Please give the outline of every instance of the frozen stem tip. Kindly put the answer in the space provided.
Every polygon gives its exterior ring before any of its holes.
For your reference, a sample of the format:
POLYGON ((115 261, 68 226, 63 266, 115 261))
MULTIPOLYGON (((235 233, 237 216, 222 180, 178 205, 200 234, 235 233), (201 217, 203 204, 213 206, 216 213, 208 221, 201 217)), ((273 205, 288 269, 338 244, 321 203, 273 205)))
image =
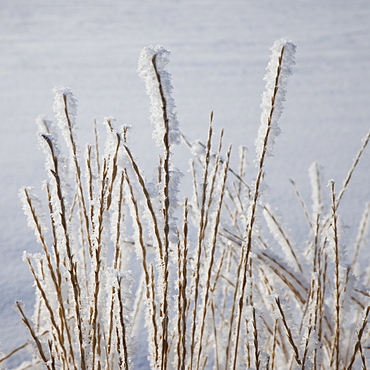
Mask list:
POLYGON ((77 114, 77 109, 78 103, 71 90, 69 87, 60 86, 53 88, 54 98, 54 103, 53 108, 57 118, 59 126, 62 129, 75 127, 75 123, 77 114))
POLYGON ((283 103, 285 100, 286 89, 288 78, 292 73, 292 68, 295 63, 295 54, 296 46, 291 42, 284 39, 278 39, 273 45, 271 49, 272 54, 267 68, 267 72, 264 78, 266 82, 266 87, 262 97, 262 101, 261 106, 262 110, 261 117, 261 122, 258 135, 255 142, 256 148, 257 158, 261 158, 265 152, 268 156, 273 156, 273 148, 276 136, 280 135, 280 129, 277 123, 283 111, 283 103))
POLYGON ((181 135, 177 118, 174 99, 172 97, 172 92, 173 88, 171 82, 171 75, 167 72, 166 67, 169 61, 170 51, 161 46, 150 46, 143 49, 140 56, 138 66, 138 73, 145 83, 147 93, 150 99, 150 103, 151 121, 154 126, 153 137, 158 147, 162 148, 165 131, 168 131, 168 135, 169 144, 179 144, 181 140, 181 135))

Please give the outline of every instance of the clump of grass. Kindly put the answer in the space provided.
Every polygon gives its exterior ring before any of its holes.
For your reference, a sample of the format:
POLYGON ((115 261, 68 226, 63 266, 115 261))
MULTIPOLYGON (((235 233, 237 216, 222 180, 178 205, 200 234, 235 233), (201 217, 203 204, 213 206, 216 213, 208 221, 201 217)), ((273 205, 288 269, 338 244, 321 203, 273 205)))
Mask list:
MULTIPOLYGON (((206 143, 192 143, 180 133, 171 92, 171 80, 166 68, 169 53, 161 47, 145 48, 140 58, 140 74, 145 81, 150 98, 155 140, 161 153, 157 179, 148 182, 127 141, 127 127, 116 128, 112 119, 105 119, 106 137, 104 151, 99 146, 102 134, 94 124, 95 144, 86 146, 84 157, 75 136, 76 102, 71 91, 65 88, 55 89, 55 109, 59 128, 67 145, 63 154, 57 136, 58 128, 44 119, 40 120, 40 141, 45 152, 48 179, 43 185, 47 206, 45 213, 38 197, 28 187, 20 190, 25 212, 41 246, 40 254, 24 256, 36 283, 36 302, 34 318, 27 318, 20 303, 15 304, 30 334, 34 349, 34 358, 20 368, 75 369, 128 369, 136 367, 168 369, 237 368, 275 369, 288 368, 315 369, 366 368, 369 337, 367 326, 370 309, 367 287, 370 277, 367 271, 355 274, 368 223, 370 206, 366 206, 355 247, 342 246, 338 207, 370 137, 368 133, 340 192, 332 182, 330 198, 331 213, 324 214, 321 179, 318 166, 314 164, 310 170, 313 189, 314 212, 311 216, 296 186, 296 192, 309 226, 310 233, 305 248, 294 246, 283 224, 264 200, 261 191, 266 160, 273 154, 273 143, 279 131, 277 123, 282 111, 287 80, 294 64, 295 45, 279 39, 274 45, 266 79, 266 91, 263 96, 260 132, 256 141, 257 169, 255 180, 248 184, 246 164, 244 150, 240 152, 239 171, 230 168, 231 146, 224 150, 222 130, 215 146, 213 116, 211 112, 206 143), (179 200, 178 186, 180 175, 174 164, 172 149, 182 139, 196 154, 192 166, 193 190, 189 197, 179 200), (345 252, 353 252, 353 263, 349 266, 345 252)), ((0 359, 3 364, 9 356, 0 359)))

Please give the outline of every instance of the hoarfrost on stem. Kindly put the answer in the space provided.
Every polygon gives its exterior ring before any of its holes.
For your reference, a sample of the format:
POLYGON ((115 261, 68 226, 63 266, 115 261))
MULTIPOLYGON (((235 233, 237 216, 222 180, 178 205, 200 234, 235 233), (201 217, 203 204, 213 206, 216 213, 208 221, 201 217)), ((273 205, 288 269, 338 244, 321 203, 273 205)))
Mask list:
POLYGON ((313 213, 314 215, 319 214, 321 214, 323 210, 322 196, 321 181, 320 170, 319 166, 317 162, 313 162, 309 168, 309 175, 312 191, 312 207, 313 213))
POLYGON ((55 96, 53 108, 57 118, 59 126, 63 133, 68 132, 69 126, 70 124, 72 129, 76 126, 77 106, 77 101, 72 92, 70 88, 61 86, 53 89, 54 96, 55 96), (68 113, 68 118, 66 113, 66 112, 68 113))
POLYGON ((180 144, 181 137, 178 120, 176 114, 175 104, 171 94, 173 89, 171 82, 171 75, 167 72, 165 68, 169 61, 170 51, 160 46, 150 46, 143 49, 140 56, 138 66, 138 72, 141 78, 145 81, 147 94, 149 95, 151 104, 151 121, 154 126, 153 138, 154 138, 158 147, 162 148, 163 144, 163 138, 165 134, 164 113, 167 117, 168 121, 169 145, 180 144), (160 87, 158 79, 160 79, 160 87))
POLYGON ((255 143, 256 148, 257 158, 261 158, 264 150, 268 156, 273 156, 273 148, 276 136, 280 135, 280 129, 277 123, 283 111, 283 103, 285 100, 286 89, 288 77, 292 74, 292 68, 295 62, 294 58, 296 47, 293 43, 284 39, 280 39, 275 42, 270 50, 272 51, 270 61, 267 67, 267 73, 264 78, 266 82, 266 88, 262 96, 262 101, 261 106, 262 110, 261 117, 261 123, 255 143), (269 135, 265 134, 270 130, 269 135))
POLYGON ((37 241, 41 244, 45 243, 42 239, 45 234, 46 234, 47 228, 45 224, 45 216, 43 212, 41 203, 39 199, 33 192, 33 188, 28 187, 24 187, 19 190, 19 196, 22 202, 24 214, 26 215, 29 227, 34 230, 37 241))

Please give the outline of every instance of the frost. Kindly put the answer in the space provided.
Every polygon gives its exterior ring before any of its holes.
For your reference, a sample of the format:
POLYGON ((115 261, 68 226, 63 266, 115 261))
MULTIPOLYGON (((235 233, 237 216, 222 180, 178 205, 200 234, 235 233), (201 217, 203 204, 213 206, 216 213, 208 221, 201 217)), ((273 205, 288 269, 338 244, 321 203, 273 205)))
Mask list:
POLYGON ((309 176, 311 184, 312 192, 312 205, 313 213, 316 214, 321 214, 323 210, 322 196, 321 181, 320 175, 319 166, 317 162, 313 162, 309 168, 309 176))
POLYGON ((296 269, 298 267, 302 273, 302 270, 298 260, 301 260, 301 258, 297 259, 296 253, 299 254, 292 242, 291 239, 283 229, 281 221, 277 219, 277 217, 273 214, 269 205, 265 205, 263 212, 264 217, 269 229, 271 233, 282 248, 284 254, 287 261, 289 261, 292 268, 296 269))
POLYGON ((61 87, 54 87, 53 91, 55 98, 53 108, 57 118, 59 126, 63 131, 67 130, 71 127, 74 128, 76 124, 77 108, 77 101, 69 87, 59 86, 61 87))
POLYGON ((53 89, 54 95, 54 103, 53 107, 57 120, 59 128, 61 131, 67 145, 71 149, 72 153, 70 166, 74 161, 76 164, 77 156, 76 131, 77 101, 74 96, 70 88, 66 87, 56 87, 53 89))
POLYGON ((171 82, 171 75, 167 72, 165 68, 169 61, 169 56, 170 52, 161 46, 149 46, 142 50, 139 60, 138 72, 145 82, 148 96, 149 94, 151 105, 151 120, 154 126, 153 138, 155 139, 158 147, 162 148, 165 134, 168 129, 169 139, 169 144, 179 144, 181 140, 179 125, 176 114, 175 104, 172 95, 173 88, 171 82), (168 128, 165 127, 168 123, 168 128))
POLYGON ((42 239, 46 233, 47 229, 45 223, 45 217, 40 200, 33 192, 33 188, 21 188, 19 192, 19 196, 22 202, 24 214, 27 216, 28 226, 34 230, 36 238, 41 245, 45 242, 42 239))
POLYGON ((284 39, 280 39, 275 42, 271 49, 272 52, 270 61, 267 67, 267 73, 264 79, 266 82, 266 88, 262 96, 261 109, 262 107, 261 123, 256 141, 255 142, 257 158, 261 158, 264 150, 268 156, 273 156, 273 147, 275 142, 275 138, 280 134, 280 129, 277 123, 283 111, 283 103, 285 100, 286 89, 288 77, 292 74, 292 68, 295 63, 294 57, 296 46, 291 42, 284 39))

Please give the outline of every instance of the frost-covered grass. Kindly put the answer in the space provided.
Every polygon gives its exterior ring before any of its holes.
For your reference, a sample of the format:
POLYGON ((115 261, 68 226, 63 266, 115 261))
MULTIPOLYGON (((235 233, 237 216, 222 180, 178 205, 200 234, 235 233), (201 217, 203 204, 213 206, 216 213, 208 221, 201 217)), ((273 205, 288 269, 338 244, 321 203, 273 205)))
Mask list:
POLYGON ((116 128, 114 119, 108 117, 104 122, 105 134, 94 124, 95 142, 81 150, 76 138, 77 102, 68 88, 55 88, 55 109, 58 126, 40 117, 40 144, 45 153, 48 178, 43 186, 45 209, 32 189, 25 188, 20 191, 26 215, 41 247, 39 255, 23 255, 34 277, 36 288, 36 305, 33 319, 26 317, 21 302, 16 305, 31 335, 34 359, 21 367, 77 369, 160 368, 196 369, 201 368, 231 369, 242 368, 365 368, 369 341, 367 326, 369 311, 369 271, 360 271, 358 263, 366 235, 370 206, 366 205, 355 246, 341 245, 340 205, 354 171, 369 140, 367 135, 341 190, 330 182, 330 195, 326 201, 318 164, 314 163, 310 169, 313 204, 311 213, 295 189, 310 231, 305 245, 294 245, 285 226, 273 208, 264 202, 264 178, 265 164, 273 154, 274 141, 279 133, 278 121, 283 109, 287 82, 294 64, 295 45, 285 40, 279 40, 273 45, 262 102, 261 126, 256 141, 256 166, 248 166, 244 149, 239 150, 239 165, 237 169, 230 166, 231 146, 224 150, 223 131, 215 138, 211 112, 207 142, 191 143, 181 132, 177 121, 170 76, 166 69, 169 52, 161 47, 150 47, 143 50, 139 63, 139 74, 144 79, 151 102, 151 119, 154 126, 154 140, 160 152, 156 179, 148 180, 131 150, 128 137, 130 127, 116 128), (183 140, 192 153, 191 172, 182 175, 177 169, 173 148, 183 140), (192 176, 193 189, 178 190, 182 176, 192 176), (58 140, 58 131, 62 132, 63 140, 58 140))

